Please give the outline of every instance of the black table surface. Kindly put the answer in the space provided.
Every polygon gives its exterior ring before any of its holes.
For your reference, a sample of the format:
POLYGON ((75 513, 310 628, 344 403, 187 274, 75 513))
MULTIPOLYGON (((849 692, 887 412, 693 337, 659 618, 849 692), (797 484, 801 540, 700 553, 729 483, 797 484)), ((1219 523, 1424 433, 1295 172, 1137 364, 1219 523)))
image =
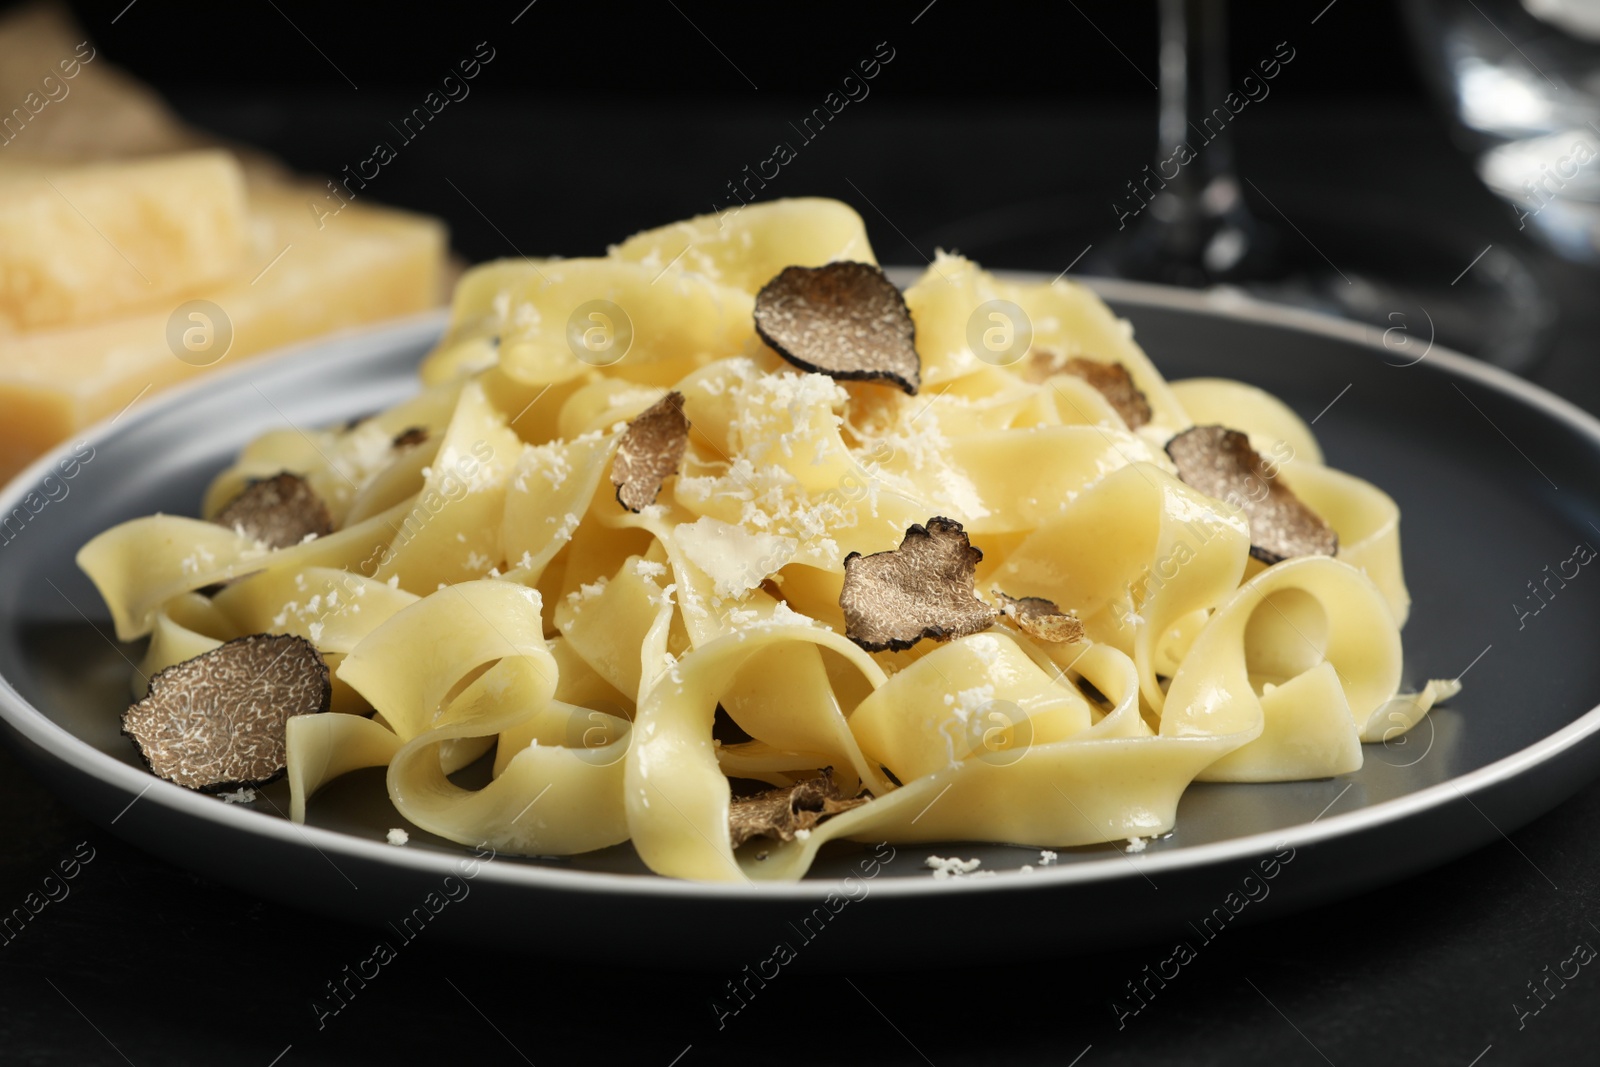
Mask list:
MULTIPOLYGON (((1403 883, 1278 921, 1231 929, 1122 1028, 1109 1003, 1162 952, 1148 944, 1096 956, 1029 956, 1007 967, 964 966, 961 939, 1004 935, 1004 915, 975 915, 970 931, 939 931, 952 944, 947 967, 907 973, 880 959, 849 976, 790 976, 721 1029, 709 1005, 726 975, 672 973, 650 958, 600 958, 583 967, 430 938, 410 945, 339 1013, 320 1020, 313 1006, 327 980, 370 953, 375 934, 216 885, 119 842, 40 784, 12 753, 0 748, 0 908, 20 906, 64 860, 81 861, 65 895, 0 947, 0 1062, 9 1064, 469 1062, 481 1064, 789 1062, 1129 1064, 1594 1063, 1600 977, 1585 968, 1532 1014, 1529 981, 1542 981, 1582 943, 1600 943, 1600 784, 1485 849, 1403 883)), ((787 116, 785 102, 740 106, 481 99, 448 113, 373 183, 372 197, 445 215, 466 259, 515 254, 591 254, 635 229, 706 210, 745 163, 763 159, 787 116)), ((884 104, 847 115, 785 170, 769 195, 837 195, 862 209, 882 261, 918 264, 939 243, 983 247, 985 220, 1034 201, 1066 224, 1059 254, 991 265, 1059 269, 1115 220, 1107 205, 1148 159, 1150 109, 884 104)), ((1555 262, 1523 241, 1506 210, 1482 190, 1439 117, 1423 106, 1268 108, 1239 127, 1241 162, 1262 191, 1317 182, 1334 196, 1355 189, 1417 204, 1528 253, 1563 310, 1554 349, 1530 377, 1591 410, 1600 410, 1595 273, 1555 262)), ((376 129, 411 102, 367 94, 335 109, 324 97, 261 100, 208 92, 177 101, 194 121, 277 153, 299 167, 334 171, 367 155, 376 129)))

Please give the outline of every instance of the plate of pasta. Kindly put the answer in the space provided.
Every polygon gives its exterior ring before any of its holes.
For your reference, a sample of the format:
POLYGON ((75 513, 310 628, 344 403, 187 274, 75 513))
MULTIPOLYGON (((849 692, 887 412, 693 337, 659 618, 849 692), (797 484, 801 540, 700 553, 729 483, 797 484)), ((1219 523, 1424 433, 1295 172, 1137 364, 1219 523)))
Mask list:
POLYGON ((807 956, 848 961, 864 942, 903 961, 947 952, 934 936, 1001 906, 1028 934, 971 947, 974 956, 1148 938, 1202 915, 1268 915, 1402 877, 1489 841, 1561 800, 1596 771, 1600 668, 1581 649, 1600 623, 1600 597, 1585 586, 1600 507, 1591 488, 1600 426, 1559 399, 1427 342, 1209 294, 993 272, 945 251, 921 269, 883 270, 853 209, 831 200, 782 200, 648 230, 588 259, 496 260, 465 273, 448 312, 342 337, 207 380, 99 428, 12 483, 0 584, 5 721, 12 736, 93 817, 146 848, 259 894, 378 924, 471 879, 451 929, 560 954, 626 944, 673 962, 747 959, 788 930, 850 926, 807 956), (574 923, 571 908, 600 901, 604 923, 574 923))

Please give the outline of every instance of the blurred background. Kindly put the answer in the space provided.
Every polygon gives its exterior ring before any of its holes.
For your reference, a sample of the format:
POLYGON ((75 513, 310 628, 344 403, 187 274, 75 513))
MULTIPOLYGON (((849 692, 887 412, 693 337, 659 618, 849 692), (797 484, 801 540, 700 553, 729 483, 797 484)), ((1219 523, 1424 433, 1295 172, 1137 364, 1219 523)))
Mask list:
MULTIPOLYGON (((824 2, 754 17, 750 4, 683 1, 630 5, 625 18, 561 0, 480 5, 387 4, 385 13, 282 1, 239 5, 223 17, 147 2, 72 6, 106 56, 154 86, 194 123, 270 150, 298 169, 333 174, 369 155, 375 141, 397 141, 396 123, 483 41, 496 53, 459 106, 452 103, 373 183, 372 196, 448 218, 459 249, 472 260, 511 253, 591 255, 631 232, 732 201, 726 185, 787 141, 799 150, 762 196, 825 195, 850 199, 869 220, 884 258, 912 262, 931 240, 982 233, 985 214, 1042 197, 1080 198, 1086 231, 1114 227, 1111 204, 1154 155, 1159 72, 1156 3, 971 4, 948 0, 868 4, 824 2), (809 144, 793 127, 882 43, 894 53, 862 100, 853 101, 809 144), (868 206, 851 182, 890 214, 892 225, 868 206), (451 189, 446 177, 466 191, 492 224, 451 189)), ((1344 0, 1312 27, 1316 4, 1242 6, 1229 21, 1229 43, 1241 76, 1286 37, 1299 53, 1259 115, 1241 115, 1241 151, 1256 165, 1324 173, 1329 186, 1401 154, 1450 152, 1443 123, 1430 105, 1397 7, 1344 0), (1397 111, 1435 134, 1427 143, 1392 138, 1397 111), (1288 128, 1304 129, 1305 143, 1283 144, 1288 128), (1322 114, 1347 118, 1319 134, 1322 114)), ((1407 181, 1394 174, 1393 196, 1405 199, 1407 181)))
MULTIPOLYGON (((458 248, 472 260, 511 252, 591 254, 632 231, 734 202, 730 188, 786 142, 797 154, 760 195, 826 195, 850 199, 868 218, 885 259, 915 263, 934 243, 995 244, 1027 226, 1006 209, 1047 201, 1051 225, 1075 218, 1088 234, 1114 227, 1113 204, 1154 155, 1159 73, 1157 4, 1093 2, 977 7, 950 0, 868 5, 825 3, 755 19, 743 3, 640 4, 625 18, 603 18, 581 4, 523 2, 452 10, 401 4, 385 16, 250 4, 213 28, 184 10, 132 8, 113 25, 116 4, 79 15, 112 57, 155 86, 196 124, 263 146, 300 169, 334 174, 358 162, 467 55, 485 41, 497 56, 458 107, 451 105, 373 184, 373 195, 449 218, 458 248), (842 81, 876 53, 894 57, 851 100, 842 81), (833 91, 849 102, 821 132, 797 127, 833 91), (449 178, 483 211, 477 213, 445 179, 449 178)), ((1242 75, 1288 36, 1298 53, 1291 75, 1272 84, 1274 104, 1238 133, 1251 162, 1322 171, 1330 187, 1348 180, 1350 143, 1373 163, 1402 151, 1448 151, 1441 122, 1428 122, 1433 144, 1396 140, 1395 105, 1417 120, 1432 117, 1398 11, 1388 5, 1349 11, 1308 26, 1304 13, 1248 9, 1229 20, 1229 45, 1242 75), (1319 141, 1305 109, 1370 125, 1345 146, 1319 141), (1278 139, 1290 127, 1313 135, 1292 146, 1278 139)), ((1008 266, 1065 267, 1042 259, 1008 266)))
POLYGON ((976 5, 946 0, 870 4, 819 3, 784 11, 684 0, 630 6, 625 17, 558 0, 482 5, 388 5, 382 13, 277 0, 208 14, 192 6, 70 4, 103 54, 161 92, 185 119, 223 137, 261 147, 299 171, 339 178, 363 169, 379 143, 396 152, 359 195, 444 217, 457 251, 469 261, 504 255, 590 255, 635 230, 759 197, 819 195, 845 198, 863 213, 883 261, 919 265, 938 247, 957 249, 995 267, 1119 274, 1192 284, 1228 282, 1263 296, 1409 330, 1527 372, 1586 326, 1600 169, 1569 160, 1577 141, 1600 153, 1595 5, 1571 0, 1415 0, 1400 4, 1343 0, 1233 6, 1187 0, 976 5), (451 97, 424 127, 403 120, 441 90, 451 97), (474 54, 493 56, 470 82, 443 82, 474 54), (1179 133, 1197 153, 1192 164, 1163 166, 1179 133), (1178 126, 1158 126, 1163 94, 1178 126))
MULTIPOLYGON (((107 5, 66 4, 106 66, 114 63, 167 99, 183 122, 237 145, 252 145, 304 175, 336 180, 356 199, 440 216, 467 262, 505 255, 591 255, 636 230, 755 199, 818 194, 848 200, 865 216, 882 261, 918 265, 943 246, 997 267, 1117 275, 1196 286, 1220 284, 1438 341, 1526 373, 1586 333, 1600 239, 1600 49, 1600 15, 1588 0, 1327 0, 1228 7, 1214 0, 975 5, 954 0, 815 4, 753 13, 747 4, 671 0, 631 6, 624 16, 558 0, 480 5, 387 4, 382 13, 266 0, 227 10, 115 0, 107 5)), ((36 82, 15 54, 0 75, 6 109, 36 82)), ((13 129, 0 155, 34 151, 42 137, 13 129)))

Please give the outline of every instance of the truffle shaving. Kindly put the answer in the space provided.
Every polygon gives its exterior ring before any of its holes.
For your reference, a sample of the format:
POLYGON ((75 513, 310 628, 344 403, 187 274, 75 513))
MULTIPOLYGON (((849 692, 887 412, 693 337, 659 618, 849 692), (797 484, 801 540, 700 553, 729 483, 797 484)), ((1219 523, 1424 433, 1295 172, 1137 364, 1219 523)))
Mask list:
POLYGON ((293 546, 313 536, 325 536, 333 532, 333 523, 328 508, 304 477, 285 471, 274 476, 250 481, 242 491, 216 514, 213 521, 220 525, 242 531, 244 535, 275 549, 293 546))
POLYGON ((846 620, 846 636, 867 651, 905 650, 924 637, 945 640, 983 631, 992 625, 997 612, 978 597, 974 585, 975 565, 984 558, 982 552, 972 546, 960 522, 936 516, 923 525, 911 525, 898 549, 863 556, 853 551, 844 560, 845 575, 839 602, 846 620))
POLYGON ((412 426, 397 434, 392 440, 392 444, 395 449, 400 449, 425 443, 429 438, 429 432, 426 427, 418 426, 412 426))
POLYGON ((877 266, 844 260, 815 268, 788 266, 759 291, 754 306, 754 326, 761 339, 787 361, 803 370, 825 374, 837 380, 873 380, 890 382, 913 396, 920 388, 920 360, 915 347, 915 327, 903 296, 877 266))
POLYGON ((1043 384, 1053 375, 1064 372, 1066 359, 1053 349, 1035 347, 1030 350, 1027 362, 1020 368, 1024 380, 1034 384, 1043 384))
POLYGON ((799 833, 806 833, 831 816, 866 804, 872 798, 864 793, 851 797, 843 797, 831 776, 831 768, 826 768, 818 777, 800 782, 790 787, 780 787, 753 796, 731 800, 729 816, 729 831, 732 847, 737 848, 753 837, 763 836, 791 842, 799 833))
POLYGON ((1269 470, 1244 433, 1220 426, 1197 426, 1173 437, 1165 447, 1182 480, 1199 491, 1241 509, 1247 517, 1251 539, 1250 554, 1270 565, 1292 557, 1336 554, 1338 537, 1333 529, 1285 485, 1276 468, 1269 470))
POLYGON ((620 440, 613 464, 611 475, 618 502, 626 509, 636 513, 654 503, 665 480, 679 471, 687 444, 690 424, 683 411, 684 397, 680 392, 673 391, 629 422, 620 440))
POLYGON ((148 766, 157 776, 189 788, 212 793, 268 784, 285 772, 285 725, 290 716, 328 712, 331 692, 329 673, 318 648, 300 636, 260 634, 233 639, 217 648, 163 670, 150 679, 148 695, 128 708, 122 718, 123 734, 134 741, 148 766))
POLYGON ((1104 396, 1121 417, 1130 430, 1135 430, 1150 422, 1153 413, 1145 395, 1136 386, 1127 368, 1120 363, 1108 363, 1073 357, 1064 364, 1063 371, 1086 381, 1104 396))
POLYGON ((1085 629, 1075 614, 1063 612, 1052 600, 1036 597, 1013 598, 995 589, 994 594, 1001 606, 1001 613, 1012 620, 1025 634, 1047 643, 1072 643, 1085 640, 1085 629))

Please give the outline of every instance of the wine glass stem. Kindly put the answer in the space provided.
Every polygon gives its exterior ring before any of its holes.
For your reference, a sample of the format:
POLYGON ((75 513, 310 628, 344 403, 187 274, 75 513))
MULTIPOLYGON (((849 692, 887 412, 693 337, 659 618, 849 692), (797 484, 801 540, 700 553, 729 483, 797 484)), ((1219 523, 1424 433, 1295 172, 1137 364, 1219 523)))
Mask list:
POLYGON ((1182 263, 1204 270, 1202 258, 1220 204, 1207 205, 1208 190, 1220 191, 1226 199, 1238 202, 1230 124, 1213 116, 1227 91, 1226 0, 1160 0, 1160 87, 1157 160, 1153 169, 1163 187, 1151 208, 1160 227, 1162 251, 1182 263))

